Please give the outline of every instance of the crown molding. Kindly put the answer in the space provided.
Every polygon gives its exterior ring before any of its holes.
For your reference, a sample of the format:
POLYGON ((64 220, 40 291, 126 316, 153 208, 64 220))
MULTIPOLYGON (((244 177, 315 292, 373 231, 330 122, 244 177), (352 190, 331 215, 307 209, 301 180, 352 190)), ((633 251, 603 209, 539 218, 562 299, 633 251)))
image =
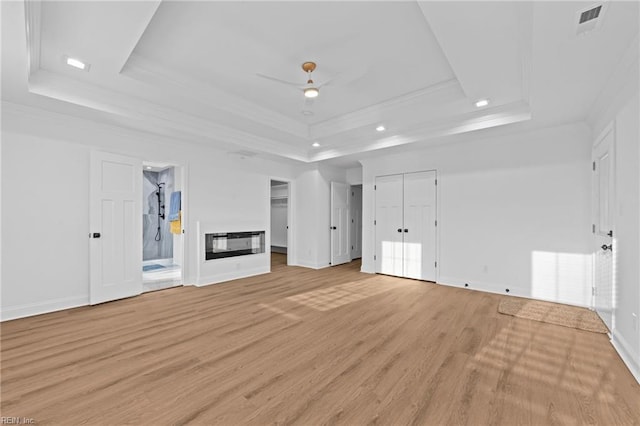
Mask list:
POLYGON ((521 67, 522 99, 529 104, 530 100, 530 83, 532 63, 533 47, 533 2, 521 2, 516 5, 518 14, 519 24, 519 50, 521 67))
POLYGON ((224 143, 232 143, 253 151, 259 151, 305 162, 309 161, 306 150, 268 138, 226 126, 180 111, 136 98, 119 92, 76 80, 50 71, 40 70, 30 79, 29 92, 133 120, 137 128, 162 134, 170 134, 175 131, 210 141, 218 140, 224 143))
POLYGON ((406 108, 414 108, 429 101, 430 96, 438 92, 446 92, 450 93, 452 97, 462 92, 456 79, 451 79, 397 97, 391 98, 377 104, 367 107, 327 120, 311 125, 309 133, 311 140, 318 139, 332 136, 347 131, 376 123, 382 119, 399 110, 406 108))
POLYGON ((24 0, 25 14, 25 23, 27 46, 27 60, 28 76, 30 76, 37 72, 40 68, 41 38, 41 0, 24 0))
POLYGON ((369 143, 365 146, 359 145, 348 145, 338 149, 329 149, 318 152, 310 157, 310 161, 321 161, 343 156, 366 152, 448 136, 515 123, 531 119, 531 109, 527 103, 520 101, 510 104, 467 114, 445 121, 436 122, 416 127, 400 134, 381 137, 369 143))
POLYGON ((300 138, 309 139, 309 126, 278 113, 250 102, 212 86, 208 83, 191 78, 187 78, 183 75, 166 69, 133 53, 120 73, 137 81, 157 87, 162 87, 164 91, 168 88, 192 99, 225 111, 232 114, 246 118, 263 125, 280 130, 300 138), (210 100, 216 100, 215 104, 210 100))

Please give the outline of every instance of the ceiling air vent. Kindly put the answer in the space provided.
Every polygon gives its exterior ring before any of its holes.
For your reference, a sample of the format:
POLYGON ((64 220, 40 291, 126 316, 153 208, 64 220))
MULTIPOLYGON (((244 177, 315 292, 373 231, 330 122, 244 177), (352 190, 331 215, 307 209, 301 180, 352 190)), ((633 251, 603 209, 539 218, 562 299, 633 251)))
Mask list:
POLYGON ((586 9, 579 10, 576 14, 576 35, 583 34, 599 28, 602 22, 605 10, 606 10, 606 1, 605 3, 593 5, 586 9))
POLYGON ((599 15, 603 5, 599 5, 599 6, 583 12, 581 13, 579 21, 579 25, 584 23, 592 20, 598 18, 599 15))

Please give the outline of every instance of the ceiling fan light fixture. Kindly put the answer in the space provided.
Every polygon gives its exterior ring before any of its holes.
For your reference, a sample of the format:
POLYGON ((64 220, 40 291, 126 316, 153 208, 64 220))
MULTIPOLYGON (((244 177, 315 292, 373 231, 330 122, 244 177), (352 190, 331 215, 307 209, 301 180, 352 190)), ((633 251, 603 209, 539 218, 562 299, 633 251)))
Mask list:
POLYGON ((304 96, 307 98, 314 98, 318 96, 319 94, 319 90, 315 87, 311 86, 313 87, 308 87, 304 89, 304 96))

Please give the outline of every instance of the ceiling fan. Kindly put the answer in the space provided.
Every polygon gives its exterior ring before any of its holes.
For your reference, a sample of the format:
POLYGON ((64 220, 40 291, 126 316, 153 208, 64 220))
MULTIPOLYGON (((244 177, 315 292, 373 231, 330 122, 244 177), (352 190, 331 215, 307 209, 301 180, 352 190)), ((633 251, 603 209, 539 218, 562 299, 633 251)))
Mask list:
POLYGON ((258 73, 257 76, 286 85, 296 87, 304 93, 305 98, 310 99, 316 98, 319 94, 319 89, 328 84, 333 80, 326 81, 321 84, 315 84, 310 74, 315 70, 317 66, 315 62, 308 61, 303 63, 301 67, 304 72, 307 73, 307 83, 303 85, 293 82, 283 80, 263 74, 258 73))

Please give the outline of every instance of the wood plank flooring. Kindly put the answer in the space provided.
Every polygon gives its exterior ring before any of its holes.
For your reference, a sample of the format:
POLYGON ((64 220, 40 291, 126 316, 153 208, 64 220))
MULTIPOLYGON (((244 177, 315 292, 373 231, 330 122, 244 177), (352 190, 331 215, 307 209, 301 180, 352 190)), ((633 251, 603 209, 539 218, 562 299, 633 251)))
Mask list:
POLYGON ((502 315, 496 311, 502 296, 359 272, 358 262, 317 271, 283 265, 283 256, 274 256, 273 273, 203 288, 185 287, 149 293, 130 299, 2 323, 1 415, 31 418, 38 424, 89 425, 141 424, 157 425, 208 424, 240 425, 285 424, 312 425, 329 424, 435 425, 454 424, 487 425, 623 425, 640 423, 640 388, 603 335, 502 315))

